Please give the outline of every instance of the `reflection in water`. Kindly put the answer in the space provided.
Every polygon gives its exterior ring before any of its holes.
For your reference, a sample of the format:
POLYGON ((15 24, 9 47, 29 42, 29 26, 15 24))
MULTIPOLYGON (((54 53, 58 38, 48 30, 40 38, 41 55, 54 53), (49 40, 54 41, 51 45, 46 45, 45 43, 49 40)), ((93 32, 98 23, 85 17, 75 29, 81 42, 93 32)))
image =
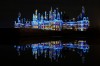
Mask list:
POLYGON ((29 44, 22 46, 24 45, 17 46, 19 45, 14 45, 14 49, 15 47, 19 55, 21 55, 21 52, 25 51, 29 49, 33 50, 32 51, 32 53, 36 60, 37 59, 38 59, 39 56, 44 56, 44 58, 48 57, 52 60, 50 61, 55 60, 56 60, 57 62, 58 58, 62 58, 62 56, 63 56, 61 52, 62 52, 62 49, 65 49, 70 50, 74 52, 76 52, 80 55, 82 59, 82 63, 84 63, 85 59, 85 54, 88 53, 89 49, 89 46, 85 40, 76 40, 73 42, 63 43, 59 40, 60 41, 52 41, 41 43, 33 44, 29 44))

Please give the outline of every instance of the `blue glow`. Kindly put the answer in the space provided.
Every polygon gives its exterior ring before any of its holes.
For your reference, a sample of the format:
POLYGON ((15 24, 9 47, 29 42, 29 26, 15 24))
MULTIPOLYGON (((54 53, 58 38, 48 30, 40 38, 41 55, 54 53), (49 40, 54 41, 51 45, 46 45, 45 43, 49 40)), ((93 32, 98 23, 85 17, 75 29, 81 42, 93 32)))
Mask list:
POLYGON ((77 19, 77 21, 73 20, 72 22, 72 20, 63 22, 62 18, 61 18, 63 13, 62 12, 58 12, 58 9, 54 9, 53 11, 52 8, 49 12, 49 13, 45 11, 45 14, 44 12, 45 15, 43 15, 37 12, 37 10, 35 10, 35 13, 34 13, 31 21, 29 21, 27 20, 26 22, 25 17, 23 21, 23 18, 21 19, 20 20, 21 16, 21 12, 18 16, 17 21, 15 21, 14 26, 16 28, 29 28, 38 29, 53 30, 60 31, 64 29, 69 29, 79 31, 83 31, 87 30, 90 25, 89 24, 89 18, 84 16, 85 12, 83 6, 82 9, 81 20, 77 19), (55 24, 56 22, 60 24, 60 25, 55 24), (45 27, 42 27, 42 23, 44 26, 45 27), (53 27, 55 26, 60 26, 58 27, 53 27), (22 22, 24 21, 24 23, 22 22))
POLYGON ((38 60, 38 56, 43 55, 44 55, 44 58, 48 57, 48 55, 52 62, 52 58, 53 59, 57 61, 58 58, 61 57, 62 57, 62 53, 61 52, 63 48, 68 48, 69 50, 77 53, 82 57, 84 56, 84 54, 88 53, 90 48, 86 41, 84 40, 85 41, 81 40, 77 40, 79 41, 75 41, 73 44, 72 42, 66 43, 63 44, 61 41, 51 41, 42 43, 32 44, 22 45, 24 46, 17 45, 19 46, 15 45, 14 44, 14 49, 15 47, 17 51, 19 56, 21 55, 21 52, 25 52, 26 50, 31 48, 32 50, 32 54, 36 60, 37 58, 38 60))

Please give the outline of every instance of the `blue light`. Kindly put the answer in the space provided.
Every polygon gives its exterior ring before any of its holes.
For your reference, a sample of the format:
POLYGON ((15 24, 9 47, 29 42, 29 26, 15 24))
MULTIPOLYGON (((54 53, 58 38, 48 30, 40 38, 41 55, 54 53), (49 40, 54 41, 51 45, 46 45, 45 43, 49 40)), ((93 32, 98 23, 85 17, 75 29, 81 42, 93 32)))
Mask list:
POLYGON ((58 10, 54 9, 53 11, 52 8, 49 12, 48 14, 45 10, 45 15, 43 15, 39 13, 38 14, 36 9, 35 13, 33 13, 32 21, 27 21, 29 20, 26 21, 24 17, 24 22, 23 24, 23 19, 20 19, 21 16, 19 15, 16 22, 14 23, 14 27, 17 28, 30 28, 37 29, 35 28, 39 29, 54 30, 56 30, 56 27, 54 28, 50 27, 52 26, 51 23, 54 23, 53 27, 54 26, 56 26, 56 24, 54 24, 57 22, 61 25, 57 25, 59 26, 59 30, 56 31, 59 31, 64 30, 62 29, 64 26, 67 27, 63 29, 66 29, 77 30, 81 31, 85 31, 87 29, 89 29, 87 28, 91 25, 89 25, 89 21, 88 17, 84 17, 82 12, 81 16, 81 20, 76 20, 78 21, 72 20, 66 21, 64 22, 62 19, 62 15, 63 13, 62 12, 58 12, 58 10), (45 26, 50 26, 48 28, 46 27, 42 28, 42 24, 45 26), (85 25, 87 24, 87 26, 85 27, 82 26, 85 25), (66 25, 63 26, 64 23, 66 23, 66 25), (28 23, 26 22, 32 22, 30 23, 26 24, 28 23), (69 28, 66 26, 70 26, 70 28, 69 28), (73 28, 74 26, 75 28, 76 29, 73 28), (49 24, 46 24, 47 23, 49 24), (76 27, 77 26, 79 27, 76 27))
POLYGON ((60 57, 62 57, 61 50, 64 48, 68 48, 68 50, 79 53, 82 57, 84 53, 85 54, 88 53, 90 47, 89 46, 86 42, 87 41, 79 40, 76 42, 75 40, 75 43, 69 42, 71 43, 64 43, 64 44, 60 42, 62 41, 57 42, 59 41, 55 41, 51 42, 53 41, 48 42, 44 43, 46 42, 42 43, 34 44, 28 44, 24 46, 25 45, 21 46, 18 46, 14 45, 14 47, 17 51, 19 56, 21 55, 21 52, 25 52, 26 50, 31 48, 32 49, 32 53, 35 59, 38 59, 38 56, 44 55, 45 58, 48 57, 52 60, 52 59, 56 60, 60 57), (60 44, 55 44, 58 42, 60 44))

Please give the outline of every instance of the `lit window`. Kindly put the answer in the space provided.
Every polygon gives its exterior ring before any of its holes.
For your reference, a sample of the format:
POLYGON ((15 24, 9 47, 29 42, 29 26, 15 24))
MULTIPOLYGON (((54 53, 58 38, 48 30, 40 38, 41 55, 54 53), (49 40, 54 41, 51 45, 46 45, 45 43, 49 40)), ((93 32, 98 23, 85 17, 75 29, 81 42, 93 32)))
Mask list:
POLYGON ((38 26, 33 26, 33 28, 38 28, 38 26))

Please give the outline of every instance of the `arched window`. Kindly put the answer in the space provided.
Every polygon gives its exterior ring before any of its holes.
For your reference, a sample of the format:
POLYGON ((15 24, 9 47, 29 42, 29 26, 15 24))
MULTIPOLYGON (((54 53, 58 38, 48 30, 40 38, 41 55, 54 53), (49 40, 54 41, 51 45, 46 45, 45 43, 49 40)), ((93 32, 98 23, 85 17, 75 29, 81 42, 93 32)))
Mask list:
POLYGON ((86 20, 86 17, 84 17, 83 20, 86 20))

